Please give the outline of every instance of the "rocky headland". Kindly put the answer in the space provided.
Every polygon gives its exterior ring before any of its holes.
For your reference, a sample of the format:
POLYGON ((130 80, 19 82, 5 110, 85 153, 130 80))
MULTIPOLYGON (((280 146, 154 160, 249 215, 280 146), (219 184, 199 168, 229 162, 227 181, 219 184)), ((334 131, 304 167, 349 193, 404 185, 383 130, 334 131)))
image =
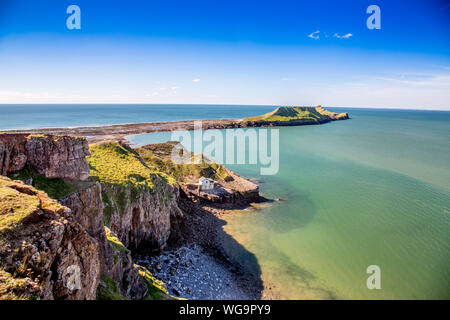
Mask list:
MULTIPOLYGON (((213 212, 200 208, 205 205, 228 208, 234 204, 244 206, 259 198, 258 187, 220 165, 205 159, 199 164, 175 164, 160 151, 174 146, 174 142, 133 149, 126 144, 112 141, 88 145, 86 138, 54 135, 0 134, 0 262, 0 298, 6 299, 173 299, 177 297, 204 298, 258 298, 259 285, 248 290, 236 281, 245 273, 226 260, 215 240, 220 225, 213 212), (188 186, 201 175, 217 179, 217 187, 227 191, 220 200, 206 196, 207 192, 190 194, 188 186), (181 268, 198 271, 194 275, 175 281, 174 271, 148 270, 156 260, 163 263, 172 251, 179 256, 176 264, 181 268), (199 291, 191 283, 203 278, 203 289, 199 291), (167 280, 166 285, 160 279, 167 280)), ((254 283, 251 275, 245 275, 248 282, 254 283)))
MULTIPOLYGON (((0 133, 0 299, 56 299, 73 300, 86 299, 117 300, 130 299, 134 300, 187 298, 196 299, 252 299, 271 298, 264 293, 257 259, 237 242, 223 231, 222 215, 234 210, 249 208, 253 203, 269 201, 260 195, 258 185, 201 155, 191 153, 175 142, 169 142, 132 148, 123 139, 126 135, 149 132, 194 129, 192 121, 170 122, 77 128, 41 129, 0 133), (224 239, 247 256, 252 267, 250 272, 229 259, 220 245, 224 239), (196 162, 180 163, 170 158, 174 147, 196 162), (204 190, 198 186, 199 177, 213 180, 213 188, 204 190)), ((320 107, 281 107, 267 114, 253 118, 203 121, 203 129, 213 129, 318 124, 349 118, 347 113, 332 113, 320 107)))

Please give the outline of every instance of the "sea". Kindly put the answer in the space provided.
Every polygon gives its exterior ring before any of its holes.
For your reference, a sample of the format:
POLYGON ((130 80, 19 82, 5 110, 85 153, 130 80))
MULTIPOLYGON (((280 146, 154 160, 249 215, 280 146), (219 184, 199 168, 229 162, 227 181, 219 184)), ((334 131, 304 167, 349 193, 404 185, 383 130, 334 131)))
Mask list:
MULTIPOLYGON (((245 210, 222 216, 223 245, 229 256, 255 274, 264 286, 264 292, 273 297, 283 299, 450 299, 450 111, 434 111, 329 107, 331 111, 348 112, 351 119, 319 125, 262 129, 255 130, 279 130, 279 170, 273 175, 261 175, 261 163, 225 164, 228 168, 259 183, 261 195, 276 201, 245 210), (377 277, 378 284, 374 287, 373 276, 377 277)), ((273 110, 274 106, 226 105, 55 105, 0 105, 0 131, 9 129, 77 126, 202 119, 237 118, 259 115, 273 110)), ((166 141, 172 138, 171 133, 155 133, 129 136, 129 141, 135 146, 166 141)))

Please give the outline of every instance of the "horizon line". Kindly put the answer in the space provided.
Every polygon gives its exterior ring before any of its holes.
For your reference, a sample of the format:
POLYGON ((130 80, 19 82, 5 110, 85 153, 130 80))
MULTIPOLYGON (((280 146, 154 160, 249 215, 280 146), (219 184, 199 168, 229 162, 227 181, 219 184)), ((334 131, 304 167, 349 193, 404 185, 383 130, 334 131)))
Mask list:
POLYGON ((90 103, 86 102, 82 103, 19 103, 1 103, 0 101, 0 106, 11 105, 181 105, 190 106, 194 105, 217 106, 265 106, 269 107, 270 106, 277 107, 281 106, 286 107, 315 107, 320 106, 328 108, 341 108, 364 109, 370 109, 393 110, 400 110, 423 111, 441 111, 450 112, 450 107, 447 109, 443 109, 439 107, 430 109, 417 108, 405 107, 364 107, 342 106, 335 106, 318 104, 316 105, 304 105, 298 104, 294 105, 280 104, 246 104, 224 103, 214 103, 210 104, 206 103, 130 103, 110 103, 96 102, 90 103))

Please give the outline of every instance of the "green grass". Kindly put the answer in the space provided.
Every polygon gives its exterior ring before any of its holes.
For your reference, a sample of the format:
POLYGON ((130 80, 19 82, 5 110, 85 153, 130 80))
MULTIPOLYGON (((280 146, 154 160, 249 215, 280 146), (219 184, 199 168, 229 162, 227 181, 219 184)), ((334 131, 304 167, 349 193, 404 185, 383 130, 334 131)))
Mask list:
POLYGON ((16 228, 20 226, 22 221, 27 217, 33 213, 40 210, 44 211, 51 211, 60 212, 58 211, 66 208, 53 199, 49 198, 47 194, 30 186, 24 184, 18 181, 11 180, 6 177, 0 176, 0 233, 7 229, 16 231, 16 228))
MULTIPOLYGON (((187 164, 183 163, 176 163, 171 160, 171 156, 174 145, 174 142, 169 142, 163 143, 149 145, 136 149, 136 150, 143 160, 150 166, 154 168, 158 171, 163 172, 180 182, 185 182, 187 176, 189 177, 197 179, 203 176, 217 180, 220 179, 225 179, 229 174, 226 168, 219 164, 202 157, 198 163, 191 163, 187 164)), ((199 157, 201 156, 190 153, 191 159, 194 160, 194 157, 199 157)))
POLYGON ((5 271, 0 269, 0 300, 25 300, 23 299, 29 300, 34 298, 25 295, 21 295, 20 292, 25 293, 25 287, 27 283, 24 279, 19 279, 15 278, 9 273, 5 271))
POLYGON ((115 251, 124 252, 130 252, 130 250, 124 246, 122 242, 118 239, 117 235, 112 232, 108 227, 105 227, 105 231, 108 242, 110 243, 115 251))
POLYGON ((105 288, 100 285, 98 286, 97 291, 97 299, 100 300, 128 300, 128 299, 119 293, 117 285, 115 281, 109 277, 105 275, 101 277, 101 280, 106 284, 107 288, 105 288))
POLYGON ((143 267, 138 265, 133 265, 139 269, 139 275, 146 285, 148 289, 148 293, 142 300, 163 300, 176 299, 169 295, 166 290, 163 282, 155 278, 147 269, 143 267))
POLYGON ((131 150, 117 143, 103 143, 89 146, 91 155, 87 157, 88 162, 90 166, 91 174, 93 178, 101 183, 120 184, 127 184, 135 186, 144 185, 151 189, 153 186, 153 182, 151 178, 152 171, 141 163, 136 154, 131 150))
POLYGON ((158 174, 169 183, 173 184, 175 181, 166 175, 156 171, 144 164, 134 150, 126 146, 116 143, 108 142, 89 146, 91 155, 87 157, 88 162, 91 170, 91 177, 102 183, 134 186, 135 187, 144 186, 150 189, 154 188, 154 179, 158 174))
POLYGON ((292 121, 296 121, 301 120, 307 122, 314 122, 318 123, 329 120, 331 116, 338 114, 326 110, 319 106, 320 107, 280 107, 271 112, 267 113, 263 115, 259 116, 244 118, 244 122, 275 122, 292 121))
POLYGON ((11 230, 16 228, 24 219, 37 210, 39 210, 40 202, 39 198, 35 196, 22 193, 12 188, 2 186, 2 183, 0 179, 0 233, 8 229, 11 230))
POLYGON ((56 199, 60 199, 76 191, 77 187, 75 183, 68 182, 61 178, 57 178, 51 179, 37 173, 30 167, 27 167, 10 176, 11 179, 20 180, 24 182, 32 178, 32 184, 35 188, 43 191, 47 193, 51 198, 56 199))

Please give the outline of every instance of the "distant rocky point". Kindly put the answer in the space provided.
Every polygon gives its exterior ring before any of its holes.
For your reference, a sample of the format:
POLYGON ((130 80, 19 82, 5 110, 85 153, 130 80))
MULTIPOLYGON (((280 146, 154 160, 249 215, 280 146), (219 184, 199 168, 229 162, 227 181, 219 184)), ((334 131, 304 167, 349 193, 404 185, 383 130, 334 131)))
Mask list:
POLYGON ((337 113, 329 111, 320 106, 314 107, 300 107, 296 106, 292 107, 278 107, 273 111, 260 116, 244 118, 243 120, 248 126, 257 125, 276 125, 280 126, 289 125, 296 125, 319 124, 337 120, 344 120, 349 118, 347 113, 337 113))

